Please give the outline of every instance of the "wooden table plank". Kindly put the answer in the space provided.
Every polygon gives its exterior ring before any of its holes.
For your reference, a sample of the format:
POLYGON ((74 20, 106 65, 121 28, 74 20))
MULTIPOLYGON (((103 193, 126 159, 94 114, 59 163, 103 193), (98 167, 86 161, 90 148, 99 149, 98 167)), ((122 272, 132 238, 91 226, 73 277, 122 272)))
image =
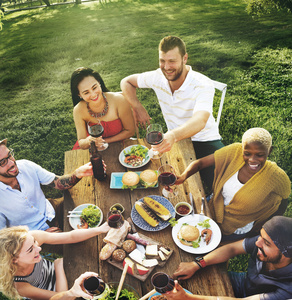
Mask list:
MULTIPOLYGON (((114 143, 110 144, 108 149, 101 153, 107 166, 107 177, 104 182, 100 182, 91 177, 83 178, 78 184, 68 191, 64 192, 64 210, 65 218, 64 227, 66 231, 71 229, 67 217, 67 212, 80 204, 87 203, 92 203, 98 205, 106 216, 110 207, 116 203, 120 203, 125 207, 124 218, 130 217, 131 210, 136 200, 148 195, 161 195, 162 187, 153 189, 119 190, 109 188, 111 175, 112 172, 124 172, 128 170, 120 164, 118 160, 119 153, 127 146, 140 143, 147 146, 144 140, 127 140, 123 142, 114 143)), ((64 266, 68 279, 69 287, 73 285, 75 279, 83 272, 89 270, 98 272, 104 280, 110 282, 114 281, 119 282, 122 271, 103 261, 99 261, 98 256, 99 251, 103 245, 103 235, 78 244, 64 246, 64 266)), ((193 293, 205 295, 233 296, 233 292, 231 286, 226 270, 226 264, 221 266, 211 266, 197 273, 190 279, 182 282, 182 285, 193 293)), ((178 173, 182 173, 189 164, 196 159, 191 140, 187 139, 179 142, 175 144, 170 152, 164 154, 160 160, 152 160, 145 166, 134 171, 140 171, 146 169, 152 169, 157 170, 161 164, 168 163, 172 165, 178 173)), ((137 231, 142 233, 157 241, 162 242, 172 248, 174 252, 165 266, 161 268, 157 266, 154 272, 158 271, 162 271, 172 275, 181 261, 192 261, 194 256, 178 248, 173 241, 171 233, 172 229, 170 226, 163 230, 156 232, 146 232, 136 227, 137 231)), ((201 197, 205 196, 199 174, 196 174, 188 179, 183 185, 178 186, 179 196, 171 200, 173 205, 181 201, 186 201, 190 203, 189 194, 191 192, 194 198, 196 212, 200 213, 201 201, 201 197)), ((65 173, 69 173, 89 161, 89 154, 88 150, 74 150, 65 153, 65 173)), ((151 276, 142 284, 139 280, 131 276, 126 276, 125 282, 135 288, 140 295, 144 295, 153 288, 150 282, 151 276)))

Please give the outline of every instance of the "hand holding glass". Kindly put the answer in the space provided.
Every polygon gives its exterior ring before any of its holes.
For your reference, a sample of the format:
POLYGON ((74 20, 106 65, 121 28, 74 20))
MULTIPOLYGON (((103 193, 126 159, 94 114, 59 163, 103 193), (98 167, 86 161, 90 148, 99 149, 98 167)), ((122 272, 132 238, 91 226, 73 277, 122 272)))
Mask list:
POLYGON ((171 165, 162 165, 158 170, 158 175, 159 175, 158 179, 160 184, 164 186, 164 187, 162 191, 163 196, 168 197, 171 195, 177 195, 173 191, 169 186, 173 186, 176 181, 176 177, 174 169, 171 165))
POLYGON ((121 228, 124 223, 124 219, 120 211, 118 210, 113 210, 108 213, 108 217, 107 222, 108 220, 108 225, 113 228, 121 228))
POLYGON ((161 272, 158 272, 154 274, 151 279, 151 282, 156 291, 162 294, 173 290, 175 286, 174 280, 165 273, 161 272))
MULTIPOLYGON (((151 145, 156 145, 160 144, 163 140, 163 133, 162 126, 158 124, 152 124, 147 127, 146 138, 147 142, 151 145)), ((163 154, 162 154, 157 151, 155 151, 151 148, 148 153, 148 154, 150 157, 151 158, 156 159, 160 158, 163 154)))
MULTIPOLYGON (((96 138, 102 136, 103 132, 104 134, 104 129, 102 125, 100 123, 96 124, 94 124, 88 123, 88 132, 91 136, 96 138)), ((101 151, 106 150, 108 147, 108 143, 103 143, 103 145, 102 146, 98 146, 98 150, 101 151)))

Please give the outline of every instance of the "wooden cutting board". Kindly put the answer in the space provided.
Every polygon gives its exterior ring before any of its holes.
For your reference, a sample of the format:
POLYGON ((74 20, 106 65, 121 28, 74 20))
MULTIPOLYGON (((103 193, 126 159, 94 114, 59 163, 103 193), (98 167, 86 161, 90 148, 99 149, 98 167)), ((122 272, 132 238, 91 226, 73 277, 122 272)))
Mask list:
MULTIPOLYGON (((165 261, 162 261, 159 256, 150 256, 146 258, 155 258, 158 260, 158 264, 161 268, 165 265, 172 254, 173 253, 173 249, 154 240, 141 233, 139 233, 139 237, 147 241, 151 244, 154 245, 158 245, 158 251, 160 247, 164 247, 166 249, 170 252, 169 255, 165 255, 166 259, 165 261)), ((143 275, 135 274, 134 275, 127 273, 130 275, 140 280, 141 281, 145 281, 155 268, 156 266, 148 268, 146 268, 150 271, 143 275)), ((116 267, 121 270, 123 270, 123 262, 118 262, 114 260, 111 257, 105 261, 109 262, 108 263, 116 267)), ((126 220, 130 223, 131 227, 131 232, 129 233, 134 233, 137 231, 136 230, 131 219, 129 218, 126 220)))

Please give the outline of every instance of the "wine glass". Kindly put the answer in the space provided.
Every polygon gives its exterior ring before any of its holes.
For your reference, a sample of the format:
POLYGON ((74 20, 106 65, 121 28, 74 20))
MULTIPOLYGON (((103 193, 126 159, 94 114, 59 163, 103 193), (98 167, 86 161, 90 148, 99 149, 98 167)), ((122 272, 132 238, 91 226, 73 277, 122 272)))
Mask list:
MULTIPOLYGON (((162 126, 159 124, 152 124, 147 127, 146 138, 147 142, 151 145, 156 145, 160 144, 163 140, 163 133, 162 126)), ((151 148, 148 153, 149 157, 153 159, 159 159, 164 154, 157 151, 155 151, 151 148)))
MULTIPOLYGON (((104 130, 103 126, 100 123, 94 124, 89 123, 87 124, 88 128, 88 133, 93 137, 97 137, 95 138, 102 136, 104 130)), ((103 145, 102 146, 98 146, 98 150, 101 151, 106 150, 108 147, 108 143, 103 143, 103 145)))
POLYGON ((162 191, 163 196, 167 197, 176 196, 177 194, 174 190, 174 188, 170 188, 170 186, 174 185, 175 181, 176 183, 177 178, 175 174, 174 168, 170 165, 169 165, 165 164, 167 165, 162 165, 158 170, 158 175, 159 175, 158 179, 160 184, 164 186, 163 190, 162 191))
POLYGON ((124 219, 120 211, 118 210, 111 210, 113 211, 109 211, 107 220, 108 224, 111 228, 117 228, 115 229, 122 227, 122 226, 124 223, 124 219))
POLYGON ((175 285, 173 278, 172 278, 165 273, 161 272, 158 272, 154 274, 151 279, 151 282, 156 291, 163 294, 174 289, 175 285))

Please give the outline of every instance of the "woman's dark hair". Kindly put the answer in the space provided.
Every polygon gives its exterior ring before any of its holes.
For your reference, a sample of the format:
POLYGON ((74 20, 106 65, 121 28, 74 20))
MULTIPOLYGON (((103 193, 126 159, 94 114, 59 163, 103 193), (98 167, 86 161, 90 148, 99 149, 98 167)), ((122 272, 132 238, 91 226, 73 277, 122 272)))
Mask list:
POLYGON ((78 104, 80 101, 78 86, 81 81, 85 78, 89 76, 91 76, 95 78, 99 83, 103 92, 109 92, 104 83, 104 82, 99 73, 89 68, 80 67, 73 72, 71 78, 71 94, 74 106, 78 104))

